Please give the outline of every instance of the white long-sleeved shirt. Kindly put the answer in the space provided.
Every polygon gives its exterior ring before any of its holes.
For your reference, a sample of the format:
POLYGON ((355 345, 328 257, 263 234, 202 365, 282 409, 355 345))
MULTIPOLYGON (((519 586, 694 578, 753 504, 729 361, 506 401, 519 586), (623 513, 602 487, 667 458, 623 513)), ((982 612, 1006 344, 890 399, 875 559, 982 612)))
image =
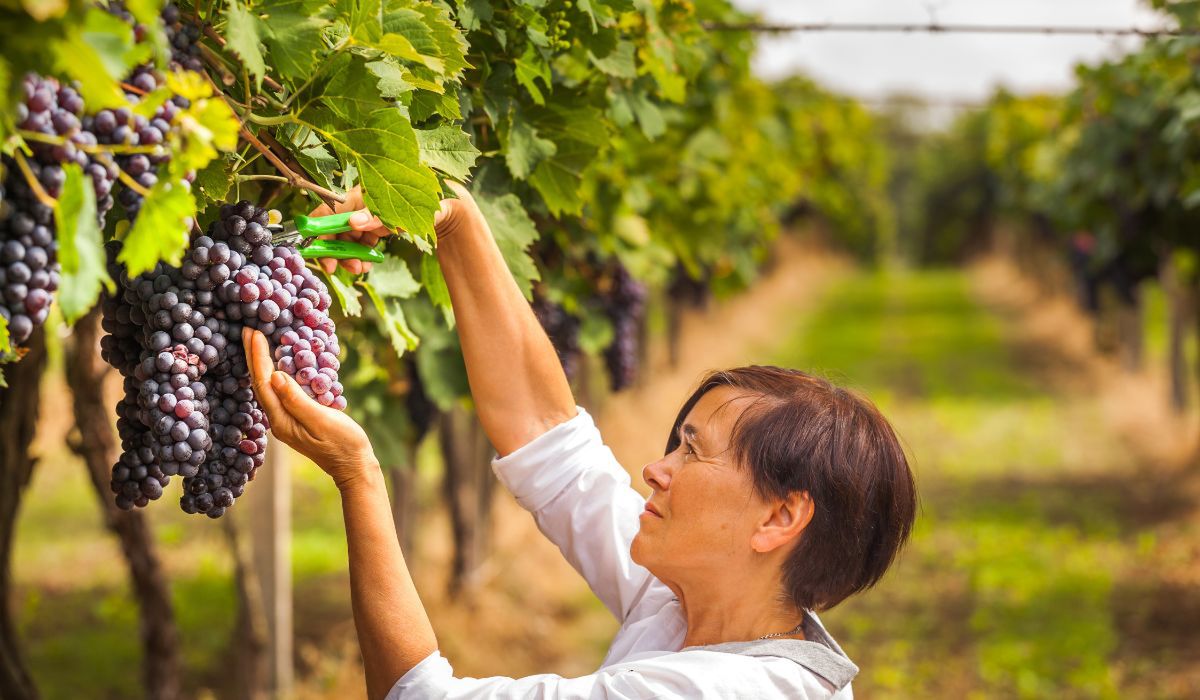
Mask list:
POLYGON ((527 677, 456 678, 447 659, 435 651, 404 675, 389 692, 388 700, 514 700, 521 698, 545 700, 754 699, 852 699, 850 681, 858 670, 810 612, 805 620, 805 640, 777 640, 682 648, 686 625, 679 601, 665 584, 631 560, 630 547, 646 501, 630 486, 630 478, 604 443, 590 415, 581 407, 576 417, 555 427, 509 455, 492 461, 498 478, 533 515, 540 530, 556 545, 622 625, 597 672, 572 679, 546 673, 527 677))

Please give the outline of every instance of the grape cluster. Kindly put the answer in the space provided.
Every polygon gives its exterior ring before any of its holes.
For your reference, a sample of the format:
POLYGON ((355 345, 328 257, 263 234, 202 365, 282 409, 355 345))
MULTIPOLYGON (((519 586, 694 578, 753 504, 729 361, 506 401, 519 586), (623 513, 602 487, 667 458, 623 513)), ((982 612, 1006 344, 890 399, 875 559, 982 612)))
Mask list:
POLYGON ((199 41, 201 31, 196 25, 182 22, 179 8, 173 3, 168 2, 161 11, 160 16, 164 24, 165 32, 171 51, 171 66, 198 72, 203 70, 203 64, 199 41))
POLYGON ((113 469, 111 487, 121 508, 139 507, 159 497, 171 476, 183 476, 183 495, 179 504, 185 512, 219 517, 239 498, 265 457, 267 419, 255 398, 240 335, 243 325, 262 331, 272 343, 278 368, 294 376, 308 394, 325 405, 341 410, 347 405, 337 373, 339 347, 334 325, 327 313, 332 300, 326 288, 293 247, 272 245, 267 212, 246 202, 224 206, 206 234, 195 236, 180 267, 163 265, 130 280, 114 261, 119 244, 110 244, 110 273, 121 282, 121 294, 104 302, 102 356, 125 376, 125 395, 117 408, 123 455, 113 469))
POLYGON ((532 305, 535 315, 552 342, 564 371, 568 378, 573 378, 577 375, 580 352, 579 338, 580 322, 578 318, 568 313, 563 306, 550 301, 543 296, 537 295, 532 305))
POLYGON ((700 277, 694 278, 680 265, 674 272, 666 292, 672 300, 686 307, 701 309, 707 308, 711 295, 711 274, 705 271, 700 277))
MULTIPOLYGON (((161 104, 149 119, 135 113, 128 107, 101 110, 83 119, 85 128, 94 133, 100 144, 112 146, 160 146, 165 142, 178 114, 189 105, 188 99, 180 96, 174 96, 161 104)), ((116 165, 142 187, 150 190, 159 180, 159 168, 169 161, 170 154, 166 147, 149 153, 122 154, 116 157, 116 165)), ((149 66, 141 66, 134 70, 127 82, 139 92, 126 91, 126 97, 132 103, 137 103, 143 94, 153 92, 162 84, 159 75, 149 66)), ((129 220, 135 219, 140 209, 143 197, 138 190, 128 187, 119 190, 116 196, 129 220)))
MULTIPOLYGON (((5 157, 0 167, 4 173, 3 196, 0 203, 0 314, 8 323, 11 342, 18 344, 25 342, 36 327, 44 323, 53 295, 59 284, 59 269, 52 208, 41 201, 15 160, 5 157)), ((45 141, 29 139, 32 157, 25 159, 29 173, 46 195, 58 198, 65 182, 64 164, 77 163, 91 179, 101 220, 112 203, 111 193, 117 174, 115 164, 97 162, 84 149, 97 143, 96 137, 82 122, 85 101, 73 87, 60 85, 55 79, 29 74, 23 80, 24 99, 15 108, 18 128, 47 136, 45 141)))
MULTIPOLYGON (((183 23, 180 9, 172 2, 167 2, 159 13, 166 38, 171 50, 171 67, 200 72, 203 68, 202 56, 198 42, 201 32, 196 25, 183 23)), ((135 41, 140 43, 145 39, 146 27, 138 23, 133 15, 122 0, 109 0, 105 6, 107 12, 123 20, 133 28, 135 41)))
POLYGON ((571 47, 571 42, 569 38, 571 23, 569 18, 574 4, 571 0, 564 0, 558 8, 548 8, 545 15, 547 27, 546 35, 550 43, 550 47, 559 51, 569 51, 571 47))
POLYGON ((612 275, 609 288, 601 299, 603 309, 613 326, 614 336, 612 343, 605 349, 604 356, 613 391, 619 391, 632 385, 637 378, 642 323, 645 309, 646 289, 644 285, 631 276, 623 265, 617 264, 612 275))

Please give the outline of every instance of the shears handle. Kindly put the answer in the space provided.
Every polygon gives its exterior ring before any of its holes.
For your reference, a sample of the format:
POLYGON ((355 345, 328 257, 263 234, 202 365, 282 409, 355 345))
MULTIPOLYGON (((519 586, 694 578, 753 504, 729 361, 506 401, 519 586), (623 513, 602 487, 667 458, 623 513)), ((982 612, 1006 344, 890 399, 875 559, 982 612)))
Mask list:
POLYGON ((349 219, 355 212, 351 211, 325 216, 315 217, 300 215, 295 216, 293 220, 297 234, 304 238, 309 238, 317 236, 338 234, 350 231, 349 219))
POLYGON ((385 259, 383 253, 370 247, 357 243, 339 240, 314 240, 307 245, 298 249, 303 259, 328 258, 341 260, 356 259, 374 263, 382 263, 385 259))

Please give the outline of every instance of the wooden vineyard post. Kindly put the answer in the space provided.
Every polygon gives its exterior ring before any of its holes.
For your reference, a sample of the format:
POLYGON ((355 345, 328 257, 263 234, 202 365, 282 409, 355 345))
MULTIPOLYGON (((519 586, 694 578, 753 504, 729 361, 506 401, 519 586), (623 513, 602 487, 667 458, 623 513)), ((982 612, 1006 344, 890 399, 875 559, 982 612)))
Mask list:
POLYGON ((271 439, 265 454, 266 460, 246 494, 250 525, 255 577, 260 588, 266 627, 266 681, 271 697, 286 698, 291 696, 294 682, 293 651, 293 609, 291 567, 291 506, 290 449, 282 443, 271 439))

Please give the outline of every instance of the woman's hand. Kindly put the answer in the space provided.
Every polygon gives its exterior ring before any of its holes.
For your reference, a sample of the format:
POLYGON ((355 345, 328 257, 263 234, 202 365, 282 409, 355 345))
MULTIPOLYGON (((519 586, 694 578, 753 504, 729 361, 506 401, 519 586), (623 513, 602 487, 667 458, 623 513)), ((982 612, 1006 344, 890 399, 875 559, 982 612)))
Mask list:
MULTIPOLYGON (((351 230, 335 237, 373 247, 381 239, 394 233, 383 225, 380 219, 366 210, 361 188, 357 186, 346 192, 346 202, 338 203, 333 210, 327 205, 322 205, 311 211, 310 216, 322 216, 358 210, 349 220, 351 230)), ((332 274, 339 263, 349 272, 356 275, 368 272, 371 268, 371 263, 353 259, 340 261, 326 258, 318 261, 323 270, 328 274, 332 274)))
MULTIPOLYGON (((326 205, 321 205, 311 212, 311 216, 322 216, 350 211, 357 211, 349 220, 351 230, 336 237, 342 239, 372 247, 381 239, 396 232, 383 226, 381 220, 366 209, 361 188, 357 186, 346 192, 346 201, 331 209, 326 205)), ((435 214, 434 223, 435 231, 439 241, 466 226, 476 225, 481 226, 486 225, 478 207, 468 190, 458 183, 447 180, 446 184, 456 195, 458 199, 442 199, 440 210, 435 214)), ((367 261, 351 260, 318 259, 319 264, 326 273, 332 274, 339 263, 349 272, 356 275, 368 272, 372 265, 367 261)))
POLYGON ((257 399, 267 415, 273 435, 310 459, 331 476, 341 491, 373 475, 379 468, 369 440, 361 426, 343 412, 323 406, 306 394, 294 378, 281 371, 275 371, 267 339, 261 332, 244 328, 243 341, 257 399))

